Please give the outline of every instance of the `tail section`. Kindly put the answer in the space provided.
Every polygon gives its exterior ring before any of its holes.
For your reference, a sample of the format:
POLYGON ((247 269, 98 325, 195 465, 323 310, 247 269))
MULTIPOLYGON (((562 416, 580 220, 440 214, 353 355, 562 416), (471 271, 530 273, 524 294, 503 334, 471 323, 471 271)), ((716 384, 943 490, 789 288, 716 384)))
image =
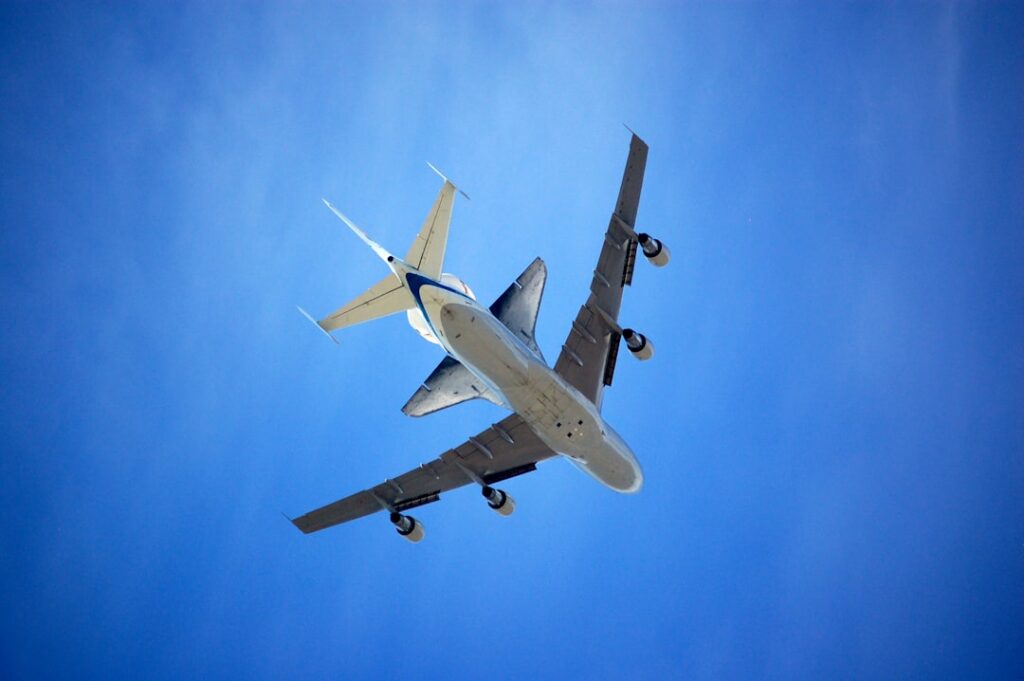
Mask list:
MULTIPOLYGON (((299 310, 333 340, 337 342, 328 332, 386 316, 415 307, 415 302, 401 278, 393 272, 353 300, 322 319, 315 321, 301 306, 299 310)), ((362 230, 328 201, 323 199, 326 206, 341 220, 390 267, 395 259, 389 252, 372 239, 362 230)))
POLYGON ((438 280, 441 274, 448 236, 455 191, 459 191, 465 198, 470 198, 460 190, 445 176, 428 162, 428 166, 444 180, 444 184, 437 197, 415 240, 406 255, 405 262, 418 270, 425 276, 438 280))
POLYGON ((354 325, 400 312, 415 307, 415 302, 406 285, 393 273, 373 286, 361 295, 317 322, 318 326, 326 332, 354 325))
POLYGON ((390 253, 376 242, 371 239, 367 234, 342 213, 326 199, 322 199, 325 205, 340 219, 367 245, 384 261, 388 263, 392 262, 394 258, 390 253))
POLYGON ((490 307, 491 313, 518 336, 521 341, 543 359, 541 351, 534 338, 536 323, 546 281, 547 271, 543 260, 536 258, 517 279, 490 307))
MULTIPOLYGON (((358 297, 322 319, 315 322, 319 328, 330 336, 331 331, 415 308, 416 304, 401 274, 411 268, 434 280, 440 280, 456 188, 453 183, 442 175, 444 183, 416 239, 413 243, 404 261, 400 260, 371 238, 359 227, 327 200, 323 199, 324 204, 340 219, 392 270, 392 274, 379 282, 358 297)), ((306 317, 313 320, 309 314, 299 308, 306 317)))
MULTIPOLYGON (((471 399, 482 398, 500 406, 507 406, 501 396, 493 393, 463 365, 451 357, 445 357, 403 407, 403 412, 410 416, 423 416, 471 399)), ((491 313, 515 334, 520 340, 543 360, 543 356, 534 338, 534 332, 547 275, 546 266, 538 257, 526 269, 490 307, 491 313)))
POLYGON ((407 415, 417 417, 435 412, 471 399, 481 398, 503 407, 503 400, 489 389, 463 365, 450 356, 446 356, 403 407, 402 411, 407 415))
POLYGON ((311 315, 304 309, 300 306, 297 306, 297 308, 303 316, 318 327, 330 340, 336 344, 340 343, 311 315))

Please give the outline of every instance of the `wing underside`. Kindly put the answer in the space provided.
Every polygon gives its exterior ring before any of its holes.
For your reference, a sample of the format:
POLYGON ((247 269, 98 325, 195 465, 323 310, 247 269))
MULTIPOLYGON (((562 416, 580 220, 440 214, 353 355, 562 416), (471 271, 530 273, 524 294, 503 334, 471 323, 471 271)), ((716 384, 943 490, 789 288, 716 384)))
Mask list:
MULTIPOLYGON (((502 398, 491 391, 463 365, 451 357, 445 357, 402 408, 403 413, 416 417, 426 415, 475 398, 482 398, 500 406, 505 406, 502 398)), ((515 333, 517 337, 539 357, 544 358, 533 336, 546 278, 546 268, 541 258, 536 258, 490 307, 492 314, 515 333)))
POLYGON ((423 416, 475 398, 482 398, 502 407, 502 400, 488 388, 462 364, 450 356, 446 356, 402 408, 404 414, 415 417, 423 416))
POLYGON ((614 211, 610 219, 598 261, 590 286, 590 295, 574 320, 555 366, 555 371, 600 407, 604 387, 611 385, 618 353, 620 336, 617 322, 624 287, 631 284, 638 246, 634 229, 644 175, 648 150, 646 143, 634 134, 614 211))
POLYGON ((535 338, 535 329, 547 276, 546 264, 537 257, 490 307, 491 312, 539 357, 544 358, 535 338))
POLYGON ((381 510, 402 511, 437 500, 441 494, 479 479, 490 484, 534 470, 538 462, 555 456, 554 452, 547 447, 518 415, 513 414, 437 458, 399 476, 293 519, 294 525, 307 534, 365 516, 381 510))
MULTIPOLYGON (((306 534, 384 510, 399 512, 438 500, 441 494, 469 483, 481 481, 490 484, 534 470, 537 463, 555 455, 517 414, 513 414, 432 460, 399 476, 293 519, 293 523, 306 534)), ((637 236, 634 229, 648 151, 647 145, 634 133, 615 209, 610 220, 590 287, 590 294, 573 323, 555 366, 556 371, 600 407, 604 387, 611 385, 619 346, 620 328, 617 322, 624 287, 631 283, 637 250, 637 236)), ((418 263, 421 269, 440 270, 450 216, 452 188, 447 181, 407 259, 418 263)), ((536 320, 535 308, 524 320, 519 326, 525 327, 536 320)), ((538 273, 537 303, 543 288, 543 271, 538 273)))

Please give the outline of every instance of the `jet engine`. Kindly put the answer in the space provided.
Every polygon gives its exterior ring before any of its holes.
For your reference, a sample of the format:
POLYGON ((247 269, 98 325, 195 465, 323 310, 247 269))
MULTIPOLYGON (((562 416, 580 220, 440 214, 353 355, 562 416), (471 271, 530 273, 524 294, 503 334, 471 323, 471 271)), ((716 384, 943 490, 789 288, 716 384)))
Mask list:
POLYGON ((414 518, 397 512, 392 512, 390 516, 390 521, 394 524, 399 535, 413 543, 417 543, 423 539, 425 535, 425 531, 423 525, 414 518))
POLYGON ((658 267, 662 267, 669 263, 670 257, 670 251, 663 243, 656 239, 645 233, 638 234, 638 241, 646 258, 654 265, 658 267))
POLYGON ((489 507, 503 516, 510 516, 514 510, 515 506, 513 498, 505 492, 501 490, 492 488, 485 485, 482 489, 482 494, 487 500, 489 507))
MULTIPOLYGON (((415 307, 407 310, 407 316, 408 322, 412 328, 418 332, 423 338, 429 342, 440 345, 439 341, 434 335, 419 308, 415 307)), ((475 294, 463 281, 453 274, 447 273, 443 273, 439 279, 440 283, 461 293, 463 293, 472 299, 476 300, 475 294)))
POLYGON ((633 356, 640 360, 648 360, 653 356, 654 352, 653 344, 642 334, 631 329, 624 329, 622 333, 622 337, 633 356))

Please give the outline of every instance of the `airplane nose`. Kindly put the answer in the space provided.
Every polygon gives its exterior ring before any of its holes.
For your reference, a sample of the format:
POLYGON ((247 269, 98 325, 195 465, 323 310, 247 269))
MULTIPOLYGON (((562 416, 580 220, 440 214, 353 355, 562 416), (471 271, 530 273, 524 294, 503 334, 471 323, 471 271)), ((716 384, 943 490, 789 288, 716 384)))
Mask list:
POLYGON ((625 464, 628 471, 623 476, 622 484, 618 487, 618 491, 625 493, 635 493, 641 489, 644 479, 642 468, 632 450, 619 434, 609 427, 606 427, 604 437, 609 447, 614 450, 625 464))

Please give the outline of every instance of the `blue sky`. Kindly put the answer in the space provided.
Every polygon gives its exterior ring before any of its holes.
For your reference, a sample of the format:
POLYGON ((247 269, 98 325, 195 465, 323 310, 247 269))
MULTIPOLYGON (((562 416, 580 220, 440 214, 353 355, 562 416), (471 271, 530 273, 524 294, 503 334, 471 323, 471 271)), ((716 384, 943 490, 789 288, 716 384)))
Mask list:
POLYGON ((1008 678, 1020 673, 1024 643, 1024 50, 1021 8, 1011 4, 523 4, 8 4, 0 10, 0 295, 3 301, 0 496, 0 663, 9 677, 448 678, 1008 678), (622 318, 656 341, 656 359, 643 365, 623 356, 604 413, 639 454, 647 479, 639 496, 616 496, 560 460, 505 485, 519 503, 510 520, 493 515, 471 489, 420 511, 429 538, 416 547, 398 539, 383 515, 304 537, 279 515, 303 512, 423 462, 503 416, 497 406, 473 403, 415 421, 399 409, 441 357, 397 317, 346 331, 331 345, 293 309, 328 312, 383 276, 382 266, 319 202, 327 196, 387 247, 403 253, 439 189, 425 159, 445 170, 474 200, 457 202, 446 266, 489 302, 538 254, 550 269, 537 340, 553 359, 586 292, 628 149, 624 121, 643 135, 651 149, 638 225, 669 243, 675 260, 664 272, 640 264, 622 318))

